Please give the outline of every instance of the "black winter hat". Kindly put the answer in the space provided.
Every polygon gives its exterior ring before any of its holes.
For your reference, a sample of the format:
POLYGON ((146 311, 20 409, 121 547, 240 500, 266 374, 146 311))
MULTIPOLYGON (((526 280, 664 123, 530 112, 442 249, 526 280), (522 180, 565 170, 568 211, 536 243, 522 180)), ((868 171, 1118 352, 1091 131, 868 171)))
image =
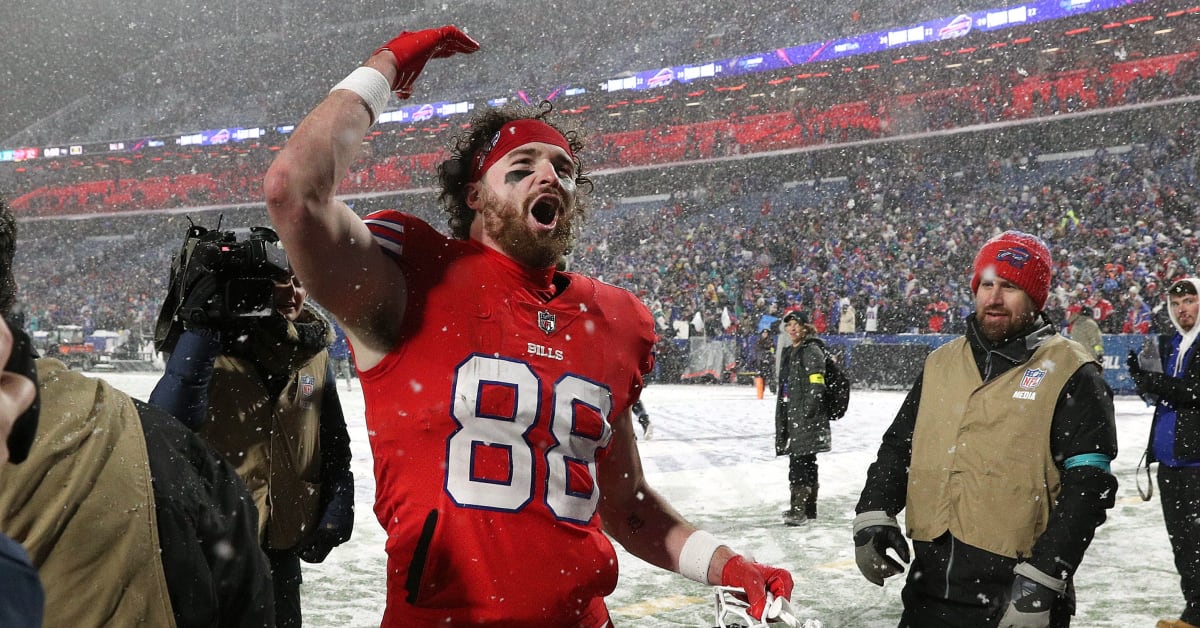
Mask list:
POLYGON ((808 316, 802 311, 793 310, 786 313, 782 319, 784 323, 794 320, 803 325, 808 325, 809 321, 808 316))

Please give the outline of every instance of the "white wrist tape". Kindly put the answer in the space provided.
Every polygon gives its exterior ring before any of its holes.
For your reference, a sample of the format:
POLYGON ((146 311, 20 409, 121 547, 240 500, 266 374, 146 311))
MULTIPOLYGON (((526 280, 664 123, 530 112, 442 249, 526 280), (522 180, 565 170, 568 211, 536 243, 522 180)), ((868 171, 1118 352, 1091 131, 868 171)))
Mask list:
POLYGON ((702 530, 696 530, 686 540, 679 554, 679 573, 685 577, 704 584, 709 584, 708 575, 709 567, 713 556, 719 547, 724 545, 711 534, 702 530))
POLYGON ((348 90, 358 95, 365 103, 371 115, 372 124, 378 119, 379 115, 387 106, 391 93, 391 86, 387 80, 378 70, 364 66, 360 66, 332 88, 330 92, 338 90, 348 90))

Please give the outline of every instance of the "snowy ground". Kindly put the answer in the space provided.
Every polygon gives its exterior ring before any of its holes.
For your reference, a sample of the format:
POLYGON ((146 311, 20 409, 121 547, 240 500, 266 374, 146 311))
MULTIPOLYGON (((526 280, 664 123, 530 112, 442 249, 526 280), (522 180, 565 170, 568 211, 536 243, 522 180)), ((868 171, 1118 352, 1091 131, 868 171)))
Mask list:
MULTIPOLYGON (((826 628, 891 628, 900 615, 901 576, 879 589, 862 578, 854 564, 850 531, 853 509, 879 439, 903 399, 903 392, 855 391, 847 417, 834 424, 833 452, 820 455, 820 519, 804 528, 783 527, 779 515, 787 500, 786 459, 773 457, 772 394, 759 401, 750 386, 650 385, 643 396, 654 423, 654 439, 639 443, 649 481, 692 521, 760 561, 788 568, 796 576, 794 603, 804 617, 819 618, 826 628)), ((1080 604, 1074 625, 1086 628, 1148 626, 1160 618, 1177 618, 1182 600, 1156 494, 1150 502, 1141 501, 1135 488, 1134 473, 1146 441, 1151 412, 1138 398, 1118 397, 1116 404, 1121 453, 1112 467, 1120 482, 1117 504, 1100 530, 1075 579, 1080 604)), ((352 436, 358 517, 352 540, 334 551, 323 565, 305 565, 304 606, 306 625, 315 628, 364 628, 378 626, 384 603, 384 535, 371 510, 374 488, 361 396, 355 380, 353 391, 340 390, 352 436)), ((619 549, 622 573, 617 589, 608 602, 617 627, 716 626, 711 589, 642 563, 619 549)), ((157 379, 157 374, 99 374, 136 398, 145 399, 157 379)))

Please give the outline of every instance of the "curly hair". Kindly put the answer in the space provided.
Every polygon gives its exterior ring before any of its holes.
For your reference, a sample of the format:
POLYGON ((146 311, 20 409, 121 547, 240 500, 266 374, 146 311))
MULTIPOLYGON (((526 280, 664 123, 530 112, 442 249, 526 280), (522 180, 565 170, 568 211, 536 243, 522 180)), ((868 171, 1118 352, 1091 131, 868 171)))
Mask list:
POLYGON ((17 222, 3 199, 0 199, 0 315, 8 316, 16 300, 17 290, 13 269, 17 236, 17 222))
POLYGON ((468 129, 456 137, 450 149, 450 158, 438 165, 438 176, 441 187, 439 198, 448 217, 448 224, 452 236, 457 239, 468 239, 475 212, 467 204, 467 187, 470 182, 471 164, 479 151, 490 144, 505 123, 522 119, 538 119, 561 133, 567 141, 574 156, 577 188, 581 193, 576 200, 576 213, 581 219, 584 215, 583 192, 592 192, 593 182, 583 168, 579 155, 585 144, 582 132, 577 127, 553 123, 547 117, 553 110, 553 105, 548 101, 542 101, 538 106, 516 105, 485 109, 474 117, 468 129))

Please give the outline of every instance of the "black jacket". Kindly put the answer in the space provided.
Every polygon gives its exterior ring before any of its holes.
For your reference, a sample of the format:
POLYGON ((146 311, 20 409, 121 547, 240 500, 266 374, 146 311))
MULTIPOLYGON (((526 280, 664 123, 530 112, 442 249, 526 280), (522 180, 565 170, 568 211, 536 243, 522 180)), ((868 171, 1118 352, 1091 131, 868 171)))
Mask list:
MULTIPOLYGON (((1098 527, 1106 518, 1106 509, 1113 507, 1117 483, 1115 477, 1091 465, 1064 469, 1063 462, 1075 454, 1098 453, 1116 458, 1117 444, 1112 395, 1099 366, 1089 363, 1079 368, 1069 379, 1057 402, 1051 426, 1050 448, 1061 476, 1061 489, 1044 533, 1039 537, 1027 562, 1044 573, 1070 576, 1077 568, 1098 527)), ((974 581, 1011 579, 1016 560, 972 547, 953 538, 931 543, 914 542, 914 553, 926 571, 923 581, 939 590, 931 595, 972 605, 979 604, 974 581), (944 573, 927 573, 940 568, 944 573)), ((856 508, 856 512, 884 511, 893 516, 905 508, 912 440, 922 388, 923 373, 919 375, 890 427, 886 431, 856 508)), ((1049 321, 1037 330, 994 347, 979 331, 973 314, 967 318, 967 337, 983 380, 987 381, 1030 360, 1039 340, 1055 333, 1049 321)))
POLYGON ((145 437, 153 485, 162 562, 177 627, 225 627, 256 628, 275 625, 270 566, 258 543, 257 509, 234 469, 200 437, 164 411, 134 399, 145 437))

